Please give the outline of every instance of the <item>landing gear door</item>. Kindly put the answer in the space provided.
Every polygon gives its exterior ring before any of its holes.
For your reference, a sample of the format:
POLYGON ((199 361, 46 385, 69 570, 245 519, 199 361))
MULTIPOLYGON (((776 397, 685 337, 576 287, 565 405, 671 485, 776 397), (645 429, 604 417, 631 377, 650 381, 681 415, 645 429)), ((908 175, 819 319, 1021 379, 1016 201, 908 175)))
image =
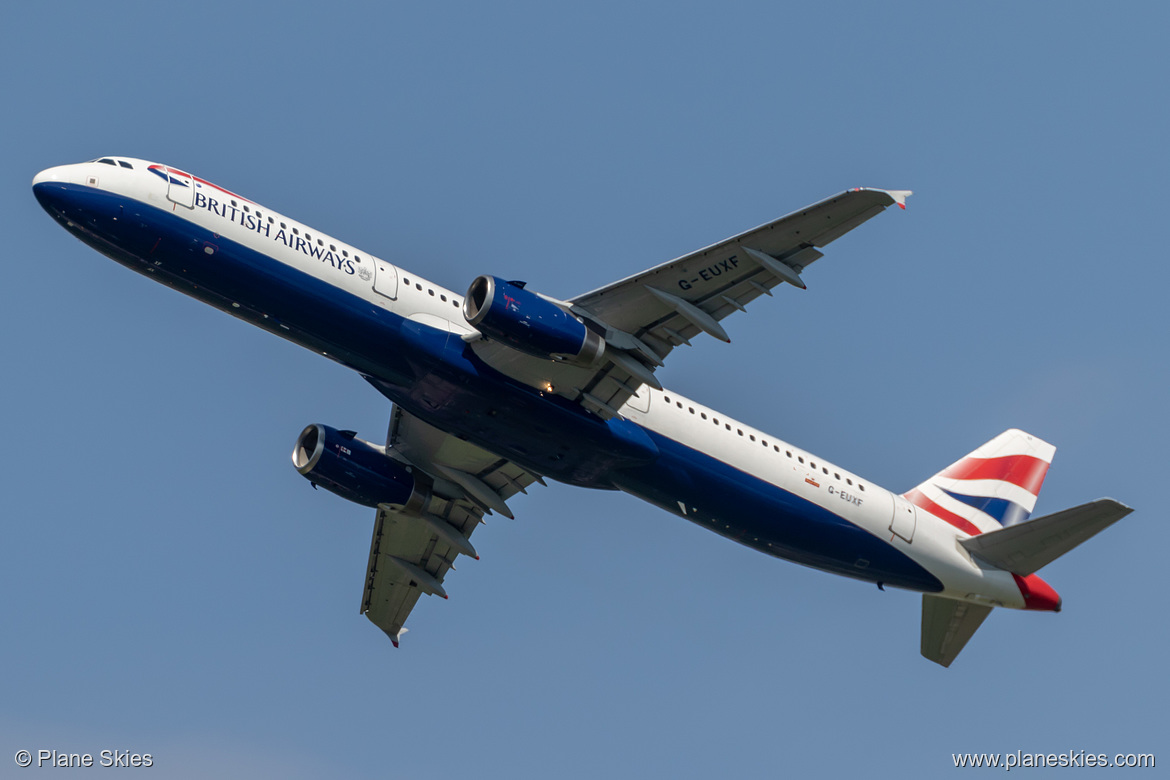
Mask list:
POLYGON ((167 194, 168 200, 188 208, 194 208, 194 199, 195 183, 191 175, 172 169, 165 169, 168 177, 168 190, 167 194))
POLYGON ((916 508, 900 495, 894 495, 892 520, 889 529, 896 535, 908 543, 912 542, 913 537, 916 526, 916 508))
POLYGON ((398 288, 398 277, 397 268, 383 260, 375 258, 370 258, 374 268, 374 291, 392 300, 396 299, 398 288))

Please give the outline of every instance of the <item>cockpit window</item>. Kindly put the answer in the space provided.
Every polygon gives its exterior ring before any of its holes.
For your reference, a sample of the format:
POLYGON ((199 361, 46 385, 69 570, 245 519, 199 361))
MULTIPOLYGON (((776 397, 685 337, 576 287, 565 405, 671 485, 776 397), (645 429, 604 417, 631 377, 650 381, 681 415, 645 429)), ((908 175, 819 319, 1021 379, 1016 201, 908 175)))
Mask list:
POLYGON ((119 160, 118 163, 121 167, 133 170, 133 166, 129 163, 125 161, 119 160))
POLYGON ((103 164, 107 164, 113 166, 117 165, 112 159, 108 158, 101 158, 96 162, 103 164))

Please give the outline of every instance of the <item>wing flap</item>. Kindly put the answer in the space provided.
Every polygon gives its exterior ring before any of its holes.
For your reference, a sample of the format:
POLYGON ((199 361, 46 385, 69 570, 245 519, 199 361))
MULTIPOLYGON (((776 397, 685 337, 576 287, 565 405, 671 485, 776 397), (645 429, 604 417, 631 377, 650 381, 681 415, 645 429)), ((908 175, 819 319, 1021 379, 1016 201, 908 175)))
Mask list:
POLYGON ((412 587, 408 573, 400 567, 389 564, 385 559, 391 550, 399 547, 388 533, 386 522, 391 513, 379 509, 375 522, 360 612, 386 633, 397 648, 404 624, 422 592, 417 586, 412 587))

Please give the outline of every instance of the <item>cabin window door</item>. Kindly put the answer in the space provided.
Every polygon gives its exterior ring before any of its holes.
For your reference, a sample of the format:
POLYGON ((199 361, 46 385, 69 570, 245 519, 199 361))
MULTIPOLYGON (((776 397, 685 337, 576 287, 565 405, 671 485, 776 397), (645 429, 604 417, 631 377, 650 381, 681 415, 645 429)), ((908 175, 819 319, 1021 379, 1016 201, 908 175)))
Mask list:
POLYGON ((398 276, 397 269, 392 265, 380 259, 370 258, 374 268, 374 274, 373 287, 376 292, 392 300, 396 299, 398 288, 398 276))
POLYGON ((889 529, 896 535, 908 543, 912 541, 916 525, 916 514, 914 506, 900 495, 894 495, 892 520, 889 529))
POLYGON ((168 177, 168 187, 167 198, 172 202, 190 209, 194 207, 194 200, 195 182, 190 175, 171 169, 165 169, 168 177))

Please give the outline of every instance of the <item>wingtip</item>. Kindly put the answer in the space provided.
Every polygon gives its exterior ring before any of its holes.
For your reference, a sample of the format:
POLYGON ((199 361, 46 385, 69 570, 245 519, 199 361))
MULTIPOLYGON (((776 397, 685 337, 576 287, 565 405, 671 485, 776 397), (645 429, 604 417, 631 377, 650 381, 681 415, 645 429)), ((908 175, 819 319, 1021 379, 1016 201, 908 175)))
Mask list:
POLYGON ((897 205, 904 210, 906 209, 906 201, 913 193, 913 191, 907 190, 888 190, 887 192, 897 205))

